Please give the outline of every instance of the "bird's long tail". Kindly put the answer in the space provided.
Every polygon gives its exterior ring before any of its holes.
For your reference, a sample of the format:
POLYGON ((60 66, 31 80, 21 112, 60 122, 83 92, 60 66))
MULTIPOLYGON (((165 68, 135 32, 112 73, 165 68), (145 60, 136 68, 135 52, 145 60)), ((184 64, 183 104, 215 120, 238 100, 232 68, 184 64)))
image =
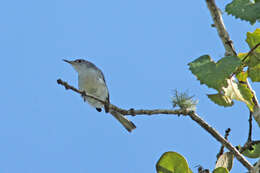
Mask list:
POLYGON ((136 128, 135 124, 129 120, 123 115, 120 113, 113 110, 111 110, 110 113, 124 126, 128 132, 130 132, 136 128))

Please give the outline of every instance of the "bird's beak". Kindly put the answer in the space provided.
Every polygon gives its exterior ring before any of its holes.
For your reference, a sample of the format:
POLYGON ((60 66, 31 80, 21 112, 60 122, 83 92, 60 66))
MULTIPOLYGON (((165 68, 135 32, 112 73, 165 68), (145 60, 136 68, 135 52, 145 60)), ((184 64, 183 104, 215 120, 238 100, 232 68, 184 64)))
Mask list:
POLYGON ((63 59, 63 61, 68 62, 66 63, 72 64, 73 61, 68 61, 70 60, 63 59))

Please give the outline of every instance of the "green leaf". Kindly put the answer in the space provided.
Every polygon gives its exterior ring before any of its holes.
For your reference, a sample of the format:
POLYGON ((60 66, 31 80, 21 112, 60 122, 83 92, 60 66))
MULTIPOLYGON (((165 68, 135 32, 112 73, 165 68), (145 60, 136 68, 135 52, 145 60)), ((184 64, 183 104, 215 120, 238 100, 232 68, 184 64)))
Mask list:
POLYGON ((214 169, 213 173, 229 173, 229 172, 226 168, 220 167, 215 169, 214 169))
POLYGON ((230 98, 224 95, 220 94, 208 94, 208 96, 207 94, 208 98, 216 104, 220 105, 221 106, 228 107, 233 105, 235 103, 230 98))
POLYGON ((179 154, 175 152, 171 152, 165 152, 161 157, 157 163, 156 166, 157 173, 190 173, 190 170, 188 166, 187 162, 184 157, 179 154))
POLYGON ((205 55, 200 57, 194 61, 190 63, 189 64, 191 72, 195 75, 200 82, 202 84, 206 84, 208 87, 213 88, 219 91, 223 87, 227 87, 227 80, 234 71, 241 65, 241 61, 239 58, 231 56, 222 58, 216 63, 207 55, 205 55))
MULTIPOLYGON (((256 48, 247 59, 245 63, 248 65, 248 75, 254 83, 255 82, 260 82, 260 46, 256 48)), ((246 41, 251 49, 255 47, 256 45, 260 43, 260 29, 256 29, 253 33, 248 32, 247 35, 246 41)))
POLYGON ((258 144, 254 144, 252 147, 252 150, 246 149, 248 150, 245 150, 242 154, 247 157, 250 158, 259 158, 260 156, 260 143, 256 143, 258 144))
MULTIPOLYGON (((246 62, 245 62, 248 67, 248 75, 254 83, 255 82, 260 82, 260 47, 259 45, 247 59, 246 62)), ((247 35, 246 41, 251 49, 255 47, 256 45, 260 43, 260 29, 256 29, 253 33, 248 32, 247 35)), ((260 12, 259 13, 260 15, 260 12)))
POLYGON ((239 73, 236 75, 236 77, 238 80, 238 81, 242 82, 246 82, 248 75, 248 73, 247 72, 243 72, 243 71, 239 73))
POLYGON ((238 84, 238 88, 243 98, 243 102, 245 102, 248 107, 251 111, 253 111, 254 105, 253 100, 252 102, 253 95, 249 88, 248 88, 246 84, 238 84))
POLYGON ((223 167, 228 169, 229 171, 231 170, 233 165, 234 155, 230 152, 226 152, 224 153, 218 158, 215 168, 223 167))
POLYGON ((260 82, 260 64, 256 65, 258 66, 250 67, 248 69, 248 75, 253 82, 260 82))
POLYGON ((257 52, 255 51, 253 52, 248 56, 246 62, 245 60, 245 65, 249 67, 250 68, 252 68, 260 64, 260 52, 257 52))
POLYGON ((225 10, 227 13, 232 15, 236 17, 236 18, 240 18, 241 20, 245 20, 251 22, 249 23, 253 24, 258 20, 260 20, 260 2, 257 0, 255 3, 249 0, 233 0, 231 3, 227 4, 225 10))
MULTIPOLYGON (((250 48, 251 49, 257 45, 259 42, 260 44, 260 28, 257 28, 253 33, 247 32, 247 36, 246 41, 248 44, 250 48)), ((259 52, 260 52, 260 47, 259 47, 254 51, 259 52)), ((260 15, 260 10, 259 13, 260 15)))

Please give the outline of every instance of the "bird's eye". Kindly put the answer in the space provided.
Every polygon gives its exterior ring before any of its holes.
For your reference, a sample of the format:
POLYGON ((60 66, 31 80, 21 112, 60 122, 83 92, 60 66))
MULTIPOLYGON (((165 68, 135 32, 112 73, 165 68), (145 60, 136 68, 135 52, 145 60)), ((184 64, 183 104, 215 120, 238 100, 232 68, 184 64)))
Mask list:
POLYGON ((76 62, 81 63, 83 61, 81 60, 76 60, 76 62))

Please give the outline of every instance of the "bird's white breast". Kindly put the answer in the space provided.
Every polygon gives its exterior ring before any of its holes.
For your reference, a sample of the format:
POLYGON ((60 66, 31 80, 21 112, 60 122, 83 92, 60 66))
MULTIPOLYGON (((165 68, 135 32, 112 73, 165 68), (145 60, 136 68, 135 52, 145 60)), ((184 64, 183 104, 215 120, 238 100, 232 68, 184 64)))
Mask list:
MULTIPOLYGON (((78 85, 80 90, 84 90, 85 92, 97 97, 98 98, 104 101, 106 101, 106 100, 108 96, 108 90, 106 85, 105 82, 101 76, 97 75, 95 71, 93 70, 88 70, 88 71, 80 73, 79 72, 78 81, 78 85)), ((99 108, 103 107, 103 104, 93 99, 87 97, 86 100, 93 106, 99 108)))

